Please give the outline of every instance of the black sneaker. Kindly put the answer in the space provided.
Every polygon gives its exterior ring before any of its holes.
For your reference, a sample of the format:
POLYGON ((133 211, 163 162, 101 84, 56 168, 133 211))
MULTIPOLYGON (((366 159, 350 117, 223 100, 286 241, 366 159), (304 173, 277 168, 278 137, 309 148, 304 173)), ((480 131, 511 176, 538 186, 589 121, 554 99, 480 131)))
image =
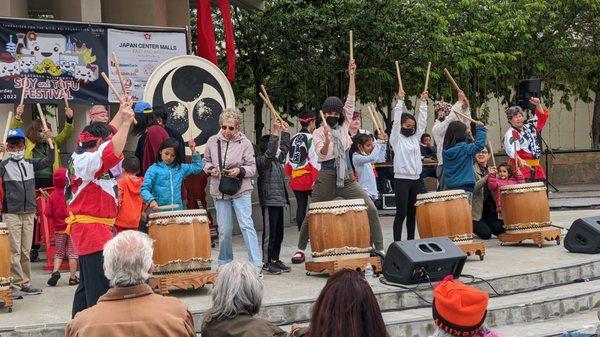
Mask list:
POLYGON ((281 274, 282 271, 276 267, 271 263, 266 263, 268 264, 264 264, 262 268, 263 270, 270 274, 277 275, 281 274))
POLYGON ((57 283, 60 278, 61 277, 60 272, 56 271, 51 274, 51 276, 47 282, 48 285, 52 286, 56 286, 57 283))
POLYGON ((272 262, 271 264, 278 269, 279 269, 283 272, 290 272, 292 268, 284 264, 281 260, 277 260, 276 262, 272 262))
POLYGON ((21 292, 25 295, 37 295, 42 293, 42 290, 40 289, 35 288, 31 286, 26 286, 28 287, 21 288, 21 292))

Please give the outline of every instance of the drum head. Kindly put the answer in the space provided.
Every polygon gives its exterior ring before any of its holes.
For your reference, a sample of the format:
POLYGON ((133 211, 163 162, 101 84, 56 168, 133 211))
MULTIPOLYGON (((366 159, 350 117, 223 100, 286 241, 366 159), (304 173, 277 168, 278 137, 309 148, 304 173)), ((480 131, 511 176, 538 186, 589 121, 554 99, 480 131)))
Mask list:
POLYGON ((194 209, 190 210, 167 211, 160 212, 157 212, 149 214, 149 219, 165 218, 174 217, 172 218, 179 217, 202 216, 206 216, 207 212, 203 209, 194 209))
POLYGON ((311 202, 309 206, 309 209, 318 208, 339 207, 362 206, 366 206, 366 205, 363 199, 348 199, 344 200, 336 200, 321 202, 311 202))
POLYGON ((534 190, 538 190, 541 188, 545 189, 545 184, 542 182, 534 182, 532 183, 526 183, 510 185, 502 186, 500 188, 501 191, 520 190, 527 190, 529 189, 534 190))
POLYGON ((431 192, 417 195, 417 200, 436 199, 443 199, 449 197, 460 197, 464 196, 466 197, 465 191, 463 190, 446 190, 448 191, 431 192))

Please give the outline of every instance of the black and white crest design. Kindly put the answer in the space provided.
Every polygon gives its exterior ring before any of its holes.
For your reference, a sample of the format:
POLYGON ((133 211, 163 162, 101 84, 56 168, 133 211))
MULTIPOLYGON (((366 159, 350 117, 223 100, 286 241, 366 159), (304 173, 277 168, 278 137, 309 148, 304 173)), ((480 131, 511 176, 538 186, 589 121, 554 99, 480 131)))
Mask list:
POLYGON ((226 108, 235 107, 235 101, 232 88, 226 77, 219 68, 206 59, 190 55, 173 57, 161 64, 149 77, 144 93, 144 101, 149 102, 154 106, 164 105, 169 114, 167 125, 181 133, 186 142, 192 135, 200 152, 204 153, 204 146, 209 137, 219 132, 219 125, 218 120, 222 110, 226 108), (190 131, 189 126, 190 118, 192 122, 190 131))

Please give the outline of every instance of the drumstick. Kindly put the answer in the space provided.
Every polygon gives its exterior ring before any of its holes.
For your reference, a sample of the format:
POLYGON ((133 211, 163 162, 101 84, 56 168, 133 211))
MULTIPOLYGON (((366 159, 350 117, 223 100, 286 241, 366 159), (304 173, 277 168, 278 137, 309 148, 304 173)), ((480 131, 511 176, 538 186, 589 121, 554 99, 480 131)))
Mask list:
POLYGON ((10 129, 10 124, 12 120, 13 116, 13 112, 11 111, 9 111, 5 128, 2 140, 2 144, 6 144, 7 136, 8 138, 8 133, 10 129))
POLYGON ((22 105, 24 104, 24 100, 26 95, 26 89, 28 85, 28 80, 27 76, 24 76, 22 83, 22 92, 21 94, 20 105, 22 105))
POLYGON ((372 106, 368 105, 367 108, 370 114, 374 124, 376 130, 378 131, 379 135, 381 135, 381 129, 379 126, 379 124, 375 117, 374 110, 374 109, 372 106))
POLYGON ((123 76, 120 70, 120 65, 119 63, 115 52, 113 52, 112 55, 113 61, 115 65, 116 70, 124 95, 127 95, 127 91, 124 80, 123 76))
POLYGON ((400 91, 403 91, 403 85, 400 70, 399 66, 399 62, 397 61, 395 61, 395 65, 396 69, 397 77, 399 83, 399 87, 400 91))
POLYGON ((158 206, 158 209, 161 210, 171 210, 176 209, 180 206, 175 204, 169 204, 171 205, 166 205, 158 206))
POLYGON ((427 91, 428 89, 429 78, 430 76, 431 62, 428 62, 427 72, 426 73, 425 86, 424 91, 427 91))
POLYGON ((269 99, 265 97, 262 93, 259 93, 259 95, 264 102, 267 107, 271 112, 274 116, 275 120, 276 119, 282 120, 280 116, 275 109, 270 103, 269 99))
POLYGON ((63 94, 63 97, 66 108, 69 108, 68 101, 67 93, 65 87, 65 85, 62 79, 63 78, 59 78, 59 85, 61 90, 63 94))
POLYGON ((320 111, 320 116, 324 125, 327 125, 327 123, 324 115, 321 109, 320 111))
POLYGON ((517 147, 516 140, 513 144, 515 155, 514 154, 515 160, 515 165, 517 170, 519 170, 519 156, 517 152, 517 147))
POLYGON ((457 116, 459 119, 460 121, 460 117, 462 117, 470 121, 476 123, 474 122, 478 122, 477 121, 471 118, 464 114, 453 109, 452 108, 452 112, 454 112, 457 116))
MULTIPOLYGON (((49 131, 48 130, 47 124, 40 104, 38 103, 36 103, 37 108, 39 115, 41 121, 45 132, 49 131)), ((51 138, 49 136, 47 140, 50 148, 50 149, 54 150, 54 146, 51 138)))
POLYGON ((120 94, 119 94, 114 86, 106 74, 107 73, 101 72, 101 75, 117 99, 120 103, 123 103, 123 100, 120 94))
POLYGON ((492 161, 494 167, 497 167, 496 164, 494 153, 494 151, 493 151, 491 142, 488 142, 489 150, 491 155, 492 161))
MULTIPOLYGON (((353 31, 351 30, 349 30, 349 52, 350 60, 354 60, 353 45, 353 31)), ((353 74, 353 71, 352 72, 353 74)))
POLYGON ((447 69, 448 68, 444 68, 444 71, 447 77, 456 91, 459 92, 461 92, 461 90, 451 75, 447 69))

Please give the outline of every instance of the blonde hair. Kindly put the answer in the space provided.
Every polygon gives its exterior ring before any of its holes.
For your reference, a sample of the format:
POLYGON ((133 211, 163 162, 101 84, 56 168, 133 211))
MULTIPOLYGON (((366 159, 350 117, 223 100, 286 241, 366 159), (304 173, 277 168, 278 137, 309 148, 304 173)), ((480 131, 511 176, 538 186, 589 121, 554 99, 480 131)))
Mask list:
POLYGON ((219 123, 222 127, 224 121, 228 119, 234 119, 235 123, 235 127, 239 130, 240 130, 242 126, 243 120, 242 114, 239 109, 235 108, 225 108, 221 113, 219 117, 219 123))

